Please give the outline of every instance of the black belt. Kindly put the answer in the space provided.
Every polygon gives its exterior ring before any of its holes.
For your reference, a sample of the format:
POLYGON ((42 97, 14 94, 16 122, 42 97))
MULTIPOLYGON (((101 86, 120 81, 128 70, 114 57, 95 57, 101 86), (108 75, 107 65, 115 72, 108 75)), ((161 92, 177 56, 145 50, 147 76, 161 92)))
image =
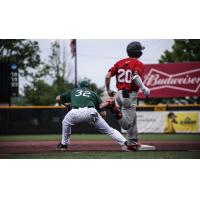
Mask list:
POLYGON ((122 90, 122 94, 123 98, 129 98, 130 96, 130 94, 128 90, 122 90))
MULTIPOLYGON (((76 109, 83 108, 85 107, 81 107, 73 106, 72 109, 76 109)), ((95 108, 92 106, 87 106, 87 108, 95 108)))
POLYGON ((137 92, 139 91, 134 89, 131 90, 121 89, 123 91, 124 90, 128 92, 128 93, 137 92))

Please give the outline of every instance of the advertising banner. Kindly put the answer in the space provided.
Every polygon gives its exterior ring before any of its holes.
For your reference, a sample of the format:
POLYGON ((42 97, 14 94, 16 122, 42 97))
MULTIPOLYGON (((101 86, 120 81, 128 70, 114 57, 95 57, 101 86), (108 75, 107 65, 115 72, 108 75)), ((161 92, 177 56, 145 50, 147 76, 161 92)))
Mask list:
MULTIPOLYGON (((181 63, 159 64, 155 64, 145 65, 145 67, 143 75, 143 79, 146 86, 150 88, 151 92, 150 98, 159 98, 182 97, 187 97, 185 96, 191 97, 196 96, 196 97, 200 96, 200 62, 188 62, 186 63, 181 63)), ((145 98, 140 90, 139 97, 141 98, 145 98)))
POLYGON ((141 133, 164 133, 168 134, 183 133, 200 133, 200 112, 196 111, 177 111, 169 112, 171 111, 157 112, 150 111, 148 112, 138 112, 137 114, 138 128, 138 132, 141 133))
POLYGON ((198 112, 169 112, 166 116, 165 127, 164 132, 167 133, 185 132, 198 132, 199 128, 198 117, 198 112))
POLYGON ((141 133, 162 133, 164 129, 165 125, 165 112, 157 112, 146 111, 142 112, 137 112, 137 118, 138 132, 141 133))

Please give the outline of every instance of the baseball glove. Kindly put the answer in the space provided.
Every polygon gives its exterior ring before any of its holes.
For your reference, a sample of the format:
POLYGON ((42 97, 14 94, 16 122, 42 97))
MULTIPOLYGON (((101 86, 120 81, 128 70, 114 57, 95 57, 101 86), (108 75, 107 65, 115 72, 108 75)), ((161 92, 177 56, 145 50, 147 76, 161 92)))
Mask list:
POLYGON ((120 108, 117 106, 116 105, 113 97, 110 97, 110 98, 104 101, 100 106, 100 108, 106 109, 110 110, 114 117, 118 120, 122 118, 122 114, 120 108))

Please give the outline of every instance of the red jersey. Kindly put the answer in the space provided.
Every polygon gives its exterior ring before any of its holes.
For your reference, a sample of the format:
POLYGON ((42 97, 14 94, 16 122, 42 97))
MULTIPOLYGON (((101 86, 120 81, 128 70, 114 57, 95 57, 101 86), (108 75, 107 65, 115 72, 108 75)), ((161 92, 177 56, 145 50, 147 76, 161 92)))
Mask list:
POLYGON ((111 72, 111 76, 116 76, 116 86, 118 89, 119 90, 128 90, 129 92, 136 91, 136 93, 139 89, 139 87, 133 82, 132 81, 132 76, 137 75, 142 76, 142 74, 144 67, 143 63, 138 60, 134 58, 127 58, 117 62, 113 67, 109 69, 109 72, 111 72))

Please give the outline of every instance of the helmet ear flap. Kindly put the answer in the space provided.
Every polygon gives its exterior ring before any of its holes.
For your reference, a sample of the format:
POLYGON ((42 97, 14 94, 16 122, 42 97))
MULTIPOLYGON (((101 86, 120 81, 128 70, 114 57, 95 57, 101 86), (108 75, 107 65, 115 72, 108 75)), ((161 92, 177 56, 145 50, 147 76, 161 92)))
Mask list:
POLYGON ((133 57, 138 58, 142 56, 143 52, 141 51, 131 51, 127 52, 127 53, 129 57, 133 57))
POLYGON ((138 53, 138 58, 142 56, 143 52, 141 51, 139 52, 138 53))

